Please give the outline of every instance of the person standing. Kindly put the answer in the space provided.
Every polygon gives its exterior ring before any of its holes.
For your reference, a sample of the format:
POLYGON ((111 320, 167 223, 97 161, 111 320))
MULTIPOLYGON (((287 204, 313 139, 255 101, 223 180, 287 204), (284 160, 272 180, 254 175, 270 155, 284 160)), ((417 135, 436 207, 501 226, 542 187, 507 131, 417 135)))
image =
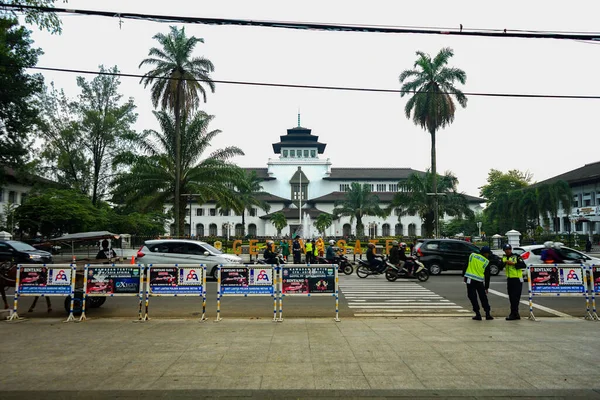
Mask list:
POLYGON ((285 261, 287 262, 290 254, 290 248, 288 240, 283 240, 281 246, 282 251, 282 255, 285 261))
POLYGON ((502 258, 502 263, 504 267, 507 280, 507 289, 510 305, 510 313, 506 320, 520 320, 519 307, 520 299, 522 291, 523 278, 522 273, 522 269, 526 267, 525 263, 521 257, 512 253, 512 246, 509 244, 504 244, 503 249, 505 254, 502 258))
POLYGON ((488 267, 489 263, 490 248, 484 245, 481 250, 481 254, 472 253, 469 258, 468 264, 463 270, 463 274, 467 287, 467 295, 472 305, 475 316, 471 319, 476 320, 482 320, 478 300, 478 296, 485 313, 486 320, 491 320, 495 319, 491 315, 491 308, 487 296, 490 280, 490 271, 488 267))
POLYGON ((309 264, 313 262, 313 244, 308 238, 305 245, 305 255, 306 263, 309 264))
POLYGON ((294 239, 292 246, 293 257, 294 259, 294 264, 301 264, 301 253, 302 251, 298 236, 297 235, 294 239))

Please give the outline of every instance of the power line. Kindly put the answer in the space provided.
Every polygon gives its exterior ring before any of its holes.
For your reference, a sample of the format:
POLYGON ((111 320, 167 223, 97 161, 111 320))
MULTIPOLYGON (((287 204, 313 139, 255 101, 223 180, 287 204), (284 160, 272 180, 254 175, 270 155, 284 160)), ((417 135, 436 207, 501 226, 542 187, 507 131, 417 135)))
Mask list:
POLYGON ((249 26, 292 29, 327 31, 359 32, 401 34, 425 34, 467 36, 527 38, 571 40, 600 40, 600 33, 559 32, 498 29, 478 30, 470 30, 459 28, 392 27, 381 25, 370 25, 322 23, 289 21, 279 21, 235 19, 174 16, 155 14, 133 13, 113 11, 106 11, 75 9, 8 4, 0 3, 0 7, 11 10, 32 10, 36 11, 63 14, 75 14, 125 19, 146 20, 160 22, 217 25, 226 25, 249 26))
MULTIPOLYGON (((367 88, 361 87, 328 86, 318 85, 308 85, 277 83, 244 81, 224 80, 215 80, 211 79, 212 82, 222 84, 253 86, 290 88, 328 90, 385 93, 415 93, 415 91, 407 91, 399 89, 367 88)), ((575 99, 600 100, 600 96, 594 95, 567 95, 533 94, 499 93, 481 92, 462 92, 468 96, 492 97, 529 98, 562 99, 575 99)), ((73 69, 33 66, 28 68, 38 70, 71 73, 100 75, 115 76, 131 78, 142 78, 146 76, 142 74, 137 74, 103 71, 97 71, 73 69)), ((184 79, 182 80, 191 81, 203 82, 207 80, 195 79, 184 79)), ((178 80, 179 78, 156 77, 159 79, 169 79, 178 80)), ((455 94, 450 92, 444 92, 444 94, 455 94)))

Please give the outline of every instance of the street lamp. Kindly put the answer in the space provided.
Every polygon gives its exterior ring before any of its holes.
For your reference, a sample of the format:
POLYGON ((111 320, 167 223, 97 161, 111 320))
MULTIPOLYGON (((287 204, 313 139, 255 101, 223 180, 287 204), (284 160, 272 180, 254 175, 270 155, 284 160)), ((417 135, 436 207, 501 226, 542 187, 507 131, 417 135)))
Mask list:
POLYGON ((482 223, 483 222, 479 221, 477 223, 479 233, 479 237, 481 240, 481 229, 482 223))

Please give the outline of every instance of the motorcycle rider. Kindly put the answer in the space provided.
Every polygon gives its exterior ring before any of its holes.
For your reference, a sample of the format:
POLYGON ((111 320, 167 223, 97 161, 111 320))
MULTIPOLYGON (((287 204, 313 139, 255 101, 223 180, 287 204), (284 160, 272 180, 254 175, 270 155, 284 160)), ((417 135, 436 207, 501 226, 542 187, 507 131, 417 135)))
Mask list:
POLYGON ((336 257, 336 256, 334 248, 335 244, 335 240, 331 239, 330 241, 329 239, 329 245, 326 250, 326 253, 325 258, 329 261, 333 263, 336 257))
POLYGON ((550 264, 563 263, 564 259, 559 251, 562 244, 558 243, 554 243, 551 241, 546 241, 544 244, 544 249, 541 253, 541 260, 546 264, 550 264))
POLYGON ((402 242, 401 244, 400 242, 400 260, 402 264, 402 265, 407 272, 408 276, 412 276, 415 263, 413 262, 409 262, 409 257, 407 257, 407 249, 409 248, 406 243, 402 242))
POLYGON ((264 259, 267 264, 272 264, 279 265, 279 262, 278 255, 274 250, 274 243, 271 239, 266 242, 266 248, 264 252, 264 259))
POLYGON ((392 247, 390 250, 389 262, 394 265, 397 265, 399 268, 401 271, 404 267, 406 259, 406 255, 404 253, 404 249, 399 248, 399 242, 395 240, 392 243, 392 247))
POLYGON ((369 243, 367 247, 367 260, 369 264, 372 269, 380 273, 384 272, 386 267, 384 262, 382 256, 380 256, 375 253, 376 247, 374 243, 369 243))

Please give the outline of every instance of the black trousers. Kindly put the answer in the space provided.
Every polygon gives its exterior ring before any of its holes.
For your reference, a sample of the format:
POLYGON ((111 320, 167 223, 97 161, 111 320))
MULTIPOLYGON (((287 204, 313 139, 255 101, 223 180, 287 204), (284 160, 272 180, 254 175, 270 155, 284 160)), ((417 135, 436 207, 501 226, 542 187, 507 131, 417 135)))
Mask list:
POLYGON ((301 252, 299 251, 294 251, 293 254, 294 264, 300 264, 301 262, 301 252))
POLYGON ((510 304, 510 314, 515 316, 519 315, 519 309, 520 299, 522 291, 522 281, 518 278, 507 278, 507 290, 509 298, 510 304))
POLYGON ((471 280, 471 283, 467 283, 467 293, 468 297, 471 302, 473 309, 474 313, 479 313, 480 309, 478 301, 478 296, 484 310, 487 314, 490 311, 490 307, 485 289, 485 286, 483 282, 471 280))

